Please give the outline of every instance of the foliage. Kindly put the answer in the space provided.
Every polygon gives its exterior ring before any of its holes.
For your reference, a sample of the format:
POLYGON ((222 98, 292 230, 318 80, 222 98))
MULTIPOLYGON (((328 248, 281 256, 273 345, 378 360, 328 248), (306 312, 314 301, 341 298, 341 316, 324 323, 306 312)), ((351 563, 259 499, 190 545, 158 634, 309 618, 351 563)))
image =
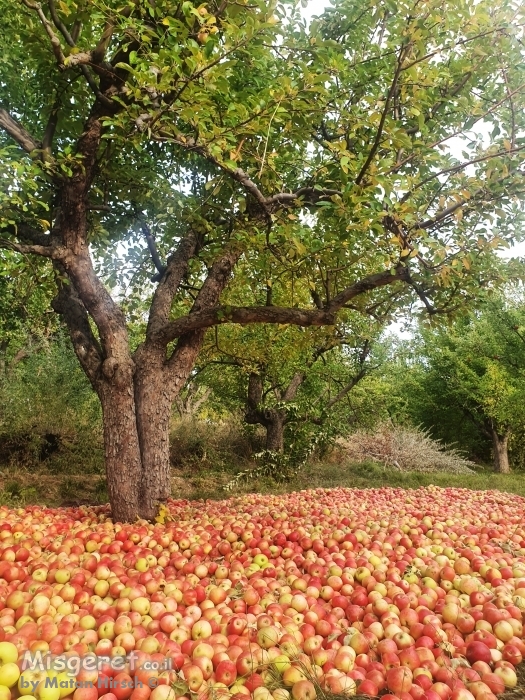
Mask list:
POLYGON ((499 435, 511 435, 511 450, 516 464, 520 463, 523 435, 525 395, 525 342, 523 336, 525 317, 522 286, 516 286, 507 290, 507 294, 493 299, 478 312, 462 318, 445 328, 423 328, 404 356, 400 356, 394 374, 391 405, 398 418, 404 415, 416 424, 420 423, 429 429, 433 435, 448 442, 453 442, 470 451, 472 455, 487 459, 493 428, 499 435))
MULTIPOLYGON (((191 288, 198 284, 204 267, 228 241, 235 241, 244 254, 229 303, 235 301, 235 289, 248 289, 257 305, 270 285, 277 305, 281 291, 295 286, 298 301, 308 289, 328 303, 345 287, 372 272, 408 265, 419 294, 432 297, 437 305, 454 305, 499 274, 490 251, 517 236, 521 211, 516 198, 522 190, 522 49, 513 27, 520 26, 513 3, 453 2, 445 11, 441 2, 397 2, 395 10, 366 0, 336 3, 307 30, 295 5, 229 4, 225 6, 138 2, 124 9, 112 1, 91 3, 87 9, 67 0, 51 13, 51 3, 39 17, 30 2, 2 4, 3 33, 13 39, 3 47, 1 102, 15 112, 38 146, 26 156, 5 137, 1 161, 5 182, 12 183, 1 198, 5 232, 21 221, 46 231, 52 218, 55 185, 72 176, 81 159, 77 143, 95 94, 106 110, 96 176, 90 192, 89 239, 100 261, 100 273, 123 292, 125 309, 132 317, 140 298, 130 292, 152 290, 149 252, 143 238, 142 218, 150 222, 162 260, 191 226, 200 228, 207 241, 190 271, 187 290, 179 295, 178 314, 191 306, 191 288), (104 99, 104 71, 119 76, 104 99), (267 214, 254 216, 254 199, 267 214), (124 241, 125 256, 114 254, 124 241)), ((2 120, 8 135, 24 145, 23 137, 2 120)), ((14 238, 3 240, 16 249, 14 238)))
POLYGON ((49 270, 41 260, 24 258, 7 250, 0 250, 0 373, 6 372, 26 355, 39 349, 57 328, 57 318, 51 313, 50 279, 49 270))
MULTIPOLYGON (((34 353, 17 363, 10 373, 0 378, 0 462, 22 464, 32 467, 47 460, 61 451, 70 452, 70 459, 82 459, 86 471, 94 456, 94 443, 100 442, 100 408, 96 397, 77 363, 69 341, 60 333, 50 338, 34 353)), ((60 469, 68 468, 60 462, 60 469)))

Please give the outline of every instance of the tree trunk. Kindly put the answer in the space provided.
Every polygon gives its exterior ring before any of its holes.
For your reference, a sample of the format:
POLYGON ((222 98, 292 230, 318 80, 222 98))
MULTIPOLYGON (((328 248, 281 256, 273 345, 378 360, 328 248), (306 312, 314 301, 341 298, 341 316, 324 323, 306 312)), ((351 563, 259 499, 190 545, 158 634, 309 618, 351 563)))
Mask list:
POLYGON ((136 365, 134 388, 137 416, 137 426, 141 456, 141 477, 138 483, 140 516, 151 521, 158 513, 159 507, 171 494, 170 439, 170 422, 173 404, 187 380, 201 346, 204 334, 199 332, 189 334, 180 340, 171 358, 167 360, 162 346, 144 345, 138 348, 134 357, 136 365))
POLYGON ((169 435, 172 400, 165 374, 165 354, 161 348, 156 348, 153 352, 149 352, 142 346, 135 355, 136 367, 134 387, 137 418, 137 427, 141 456, 141 474, 137 483, 139 494, 140 516, 151 521, 158 513, 159 504, 167 499, 171 494, 170 460, 169 449, 169 435))
POLYGON ((509 434, 507 433, 500 435, 496 429, 492 428, 493 451, 494 471, 498 473, 510 473, 510 470, 508 454, 508 442, 509 434))
POLYGON ((284 450, 284 430, 286 414, 281 411, 265 411, 266 417, 265 428, 266 426, 266 450, 273 452, 282 453, 284 450))
POLYGON ((113 520, 123 522, 134 522, 140 515, 138 485, 141 474, 141 458, 138 437, 132 381, 127 386, 121 387, 105 382, 99 386, 99 396, 102 403, 106 475, 113 520))

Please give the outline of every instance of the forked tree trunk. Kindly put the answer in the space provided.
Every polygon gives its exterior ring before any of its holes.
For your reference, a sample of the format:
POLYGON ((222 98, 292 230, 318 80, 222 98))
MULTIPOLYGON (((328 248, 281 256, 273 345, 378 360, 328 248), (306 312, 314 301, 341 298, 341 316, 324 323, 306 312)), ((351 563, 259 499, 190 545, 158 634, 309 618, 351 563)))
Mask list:
POLYGON ((493 453, 494 471, 500 473, 510 473, 510 469, 508 453, 508 442, 509 434, 505 432, 502 436, 496 429, 492 428, 493 453))
POLYGON ((193 367, 204 336, 201 332, 188 334, 178 342, 177 349, 168 361, 164 348, 146 345, 139 347, 134 357, 135 361, 134 394, 135 399, 137 431, 141 458, 141 476, 137 483, 140 517, 151 520, 158 514, 159 507, 171 494, 170 439, 170 422, 173 404, 186 382, 193 367))
POLYGON ((135 358, 134 373, 129 375, 129 383, 117 387, 112 380, 101 382, 97 387, 103 410, 103 418, 106 473, 113 520, 131 523, 138 518, 153 520, 159 511, 159 507, 171 494, 170 446, 169 441, 170 420, 174 395, 183 385, 192 366, 180 361, 189 357, 179 358, 178 366, 172 368, 174 375, 181 381, 173 383, 167 381, 168 364, 158 356, 156 362, 149 353, 139 350, 135 358))

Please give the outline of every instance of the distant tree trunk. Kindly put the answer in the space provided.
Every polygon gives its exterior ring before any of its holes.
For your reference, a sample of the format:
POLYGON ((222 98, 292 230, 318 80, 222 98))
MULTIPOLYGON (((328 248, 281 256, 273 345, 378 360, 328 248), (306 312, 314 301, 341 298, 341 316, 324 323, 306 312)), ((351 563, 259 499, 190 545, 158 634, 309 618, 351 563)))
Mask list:
POLYGON ((494 428, 492 428, 493 454, 494 471, 500 473, 510 473, 510 470, 508 454, 508 442, 509 434, 507 432, 502 435, 494 428))
POLYGON ((286 418, 286 413, 283 411, 271 410, 269 411, 265 411, 266 443, 266 450, 273 452, 282 453, 284 450, 284 430, 286 418))
MULTIPOLYGON (((263 403, 263 377, 256 373, 251 373, 248 382, 246 422, 252 424, 261 424, 266 430, 266 447, 267 451, 283 453, 284 449, 284 431, 288 418, 288 412, 285 407, 279 408, 264 408, 263 403)), ((305 378, 304 372, 296 372, 283 394, 279 396, 281 403, 290 402, 294 400, 298 390, 305 378)))

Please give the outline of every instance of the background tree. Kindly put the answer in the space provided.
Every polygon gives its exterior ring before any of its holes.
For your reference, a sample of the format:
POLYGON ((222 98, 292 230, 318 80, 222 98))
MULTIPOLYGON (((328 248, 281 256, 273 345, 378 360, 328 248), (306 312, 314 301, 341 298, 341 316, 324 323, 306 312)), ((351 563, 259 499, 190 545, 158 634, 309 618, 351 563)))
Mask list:
POLYGON ((443 4, 437 0, 403 0, 390 7, 365 0, 339 2, 307 31, 297 6, 221 1, 194 6, 191 2, 96 0, 88 4, 0 0, 3 42, 0 75, 0 175, 6 184, 0 196, 1 247, 47 259, 54 270, 56 290, 53 307, 66 323, 79 360, 102 404, 108 486, 114 519, 152 518, 169 493, 169 423, 172 404, 192 371, 208 328, 224 323, 270 323, 312 326, 331 325, 345 306, 366 307, 366 295, 381 287, 407 285, 431 312, 454 309, 497 278, 493 253, 503 239, 512 240, 520 224, 519 196, 523 190, 523 49, 516 28, 523 25, 523 8, 508 0, 443 4), (148 324, 138 346, 131 347, 128 324, 134 312, 133 289, 149 296, 148 324), (309 306, 277 306, 279 284, 293 287, 300 278, 312 292, 309 306), (255 303, 237 304, 235 290, 260 281, 255 303))
MULTIPOLYGON (((246 424, 261 426, 265 433, 264 445, 267 452, 284 452, 286 442, 289 451, 292 444, 297 446, 299 434, 305 441, 316 429, 325 427, 334 416, 340 402, 345 402, 359 382, 380 366, 383 353, 374 347, 382 327, 358 316, 349 327, 339 326, 330 331, 305 331, 292 327, 281 329, 270 326, 256 326, 245 329, 217 329, 215 344, 204 349, 201 360, 205 363, 199 376, 199 381, 212 390, 219 399, 227 397, 223 404, 228 411, 242 414, 246 424), (217 358, 206 361, 207 356, 217 358)), ((343 415, 337 417, 338 432, 347 431, 350 421, 343 408, 343 415)))
POLYGON ((509 472, 509 443, 522 438, 525 421, 525 345, 523 331, 525 327, 525 313, 522 292, 490 301, 480 312, 458 320, 447 328, 423 330, 412 345, 409 361, 401 361, 398 366, 397 380, 401 386, 405 409, 412 422, 428 427, 434 436, 468 449, 478 456, 485 457, 491 445, 495 472, 509 472))

